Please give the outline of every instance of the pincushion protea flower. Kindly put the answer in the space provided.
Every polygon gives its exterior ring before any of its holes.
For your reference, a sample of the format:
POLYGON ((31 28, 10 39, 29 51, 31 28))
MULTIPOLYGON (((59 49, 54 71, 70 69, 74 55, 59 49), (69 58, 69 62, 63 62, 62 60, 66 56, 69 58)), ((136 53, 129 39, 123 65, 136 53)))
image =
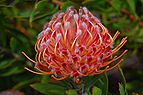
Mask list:
POLYGON ((123 52, 118 56, 114 56, 115 53, 127 42, 126 37, 122 39, 120 43, 113 49, 112 48, 113 44, 115 40, 119 34, 119 32, 116 32, 114 36, 112 38, 108 31, 97 18, 84 7, 80 8, 78 13, 74 8, 71 7, 67 9, 65 13, 61 12, 54 15, 50 22, 49 22, 45 25, 43 30, 38 36, 37 41, 35 47, 36 53, 37 51, 36 58, 35 56, 36 61, 34 61, 28 57, 25 53, 23 53, 28 59, 34 63, 35 63, 35 69, 38 71, 33 71, 27 68, 26 69, 34 73, 39 74, 51 74, 53 78, 57 80, 61 80, 66 78, 69 77, 73 78, 77 80, 82 77, 87 76, 89 76, 99 74, 112 69, 118 65, 122 60, 121 57, 125 54, 127 50, 123 52), (114 65, 112 64, 113 62, 117 64, 114 65))

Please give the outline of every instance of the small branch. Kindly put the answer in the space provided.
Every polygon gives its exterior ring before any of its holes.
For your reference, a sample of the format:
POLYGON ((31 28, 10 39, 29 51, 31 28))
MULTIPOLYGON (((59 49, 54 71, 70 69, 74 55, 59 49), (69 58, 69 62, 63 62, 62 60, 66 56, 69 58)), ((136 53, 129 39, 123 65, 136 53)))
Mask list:
POLYGON ((19 24, 16 24, 15 27, 16 29, 28 37, 29 37, 30 34, 29 33, 26 29, 19 24))
POLYGON ((58 5, 60 6, 64 5, 62 4, 64 3, 58 0, 52 0, 53 3, 58 5))

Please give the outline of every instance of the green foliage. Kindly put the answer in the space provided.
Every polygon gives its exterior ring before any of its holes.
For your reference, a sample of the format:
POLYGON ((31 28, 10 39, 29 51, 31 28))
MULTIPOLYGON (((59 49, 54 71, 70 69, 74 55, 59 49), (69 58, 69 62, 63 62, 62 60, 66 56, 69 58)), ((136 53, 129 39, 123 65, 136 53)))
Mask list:
POLYGON ((126 93, 123 86, 121 86, 123 85, 119 83, 119 87, 120 95, 126 95, 126 93))
POLYGON ((120 66, 118 66, 119 71, 121 75, 122 83, 124 84, 120 84, 119 82, 119 90, 121 95, 128 95, 126 88, 126 80, 123 73, 122 68, 121 70, 120 66))
POLYGON ((10 50, 11 48, 12 52, 16 52, 18 50, 17 47, 19 45, 16 39, 17 38, 12 37, 10 40, 10 50))
POLYGON ((45 83, 34 83, 36 84, 32 84, 31 86, 38 91, 46 95, 65 95, 65 90, 61 87, 53 84, 45 83))
POLYGON ((120 0, 112 0, 112 5, 115 10, 119 12, 120 12, 122 5, 122 1, 120 0))
POLYGON ((76 7, 75 3, 71 2, 72 1, 67 1, 66 3, 65 1, 61 7, 62 7, 62 10, 66 11, 66 9, 70 6, 75 6, 76 7))
POLYGON ((69 90, 68 91, 68 95, 77 95, 77 94, 76 90, 71 89, 69 90))
POLYGON ((101 89, 97 87, 93 87, 92 89, 93 91, 92 90, 93 94, 91 95, 102 95, 102 90, 101 89))
POLYGON ((135 5, 136 1, 134 0, 127 0, 128 5, 131 12, 132 13, 136 16, 136 11, 135 7, 137 7, 135 5))
MULTIPOLYGON (((97 86, 97 88, 96 87, 97 90, 100 95, 102 93, 102 95, 107 95, 108 94, 108 78, 106 74, 103 74, 101 75, 101 78, 97 79, 95 83, 95 86, 97 86), (101 90, 101 91, 100 91, 101 90), (100 92, 100 93, 99 92, 100 92)), ((96 95, 96 94, 95 94, 96 95)))
POLYGON ((35 5, 30 16, 29 22, 30 26, 32 26, 32 22, 36 20, 41 19, 48 16, 53 14, 53 13, 57 12, 58 8, 58 6, 55 7, 53 4, 48 3, 48 1, 46 0, 42 0, 37 3, 35 5))

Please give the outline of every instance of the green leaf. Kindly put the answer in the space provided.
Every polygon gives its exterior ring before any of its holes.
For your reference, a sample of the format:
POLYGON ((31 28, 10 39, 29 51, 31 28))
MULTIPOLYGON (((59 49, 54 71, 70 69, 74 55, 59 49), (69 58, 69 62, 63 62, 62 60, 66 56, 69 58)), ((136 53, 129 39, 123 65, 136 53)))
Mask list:
POLYGON ((139 43, 143 43, 143 37, 137 37, 135 40, 135 42, 139 43))
POLYGON ((65 10, 69 7, 71 6, 75 7, 76 6, 75 3, 74 3, 70 1, 66 1, 68 2, 64 2, 62 5, 62 10, 66 11, 65 10))
POLYGON ((76 90, 71 89, 69 90, 68 91, 68 95, 77 95, 77 94, 76 90))
POLYGON ((18 67, 14 67, 12 68, 11 68, 7 71, 1 74, 0 75, 0 76, 4 76, 3 77, 12 75, 20 73, 24 70, 18 67))
POLYGON ((102 76, 102 74, 94 76, 92 76, 84 77, 83 79, 86 87, 88 87, 87 91, 88 90, 90 90, 90 89, 98 80, 99 82, 99 80, 102 76))
POLYGON ((41 83, 47 83, 50 78, 50 76, 48 75, 44 75, 41 80, 41 83))
POLYGON ((135 3, 136 0, 127 0, 128 6, 129 4, 129 9, 130 9, 132 13, 136 14, 135 11, 135 5, 136 1, 135 3))
POLYGON ((115 10, 119 12, 121 8, 122 5, 120 4, 122 4, 120 0, 112 0, 112 6, 113 6, 115 10))
POLYGON ((43 0, 39 1, 39 2, 35 4, 34 8, 30 16, 29 22, 30 26, 32 26, 32 22, 38 19, 45 17, 54 13, 57 11, 58 7, 54 7, 54 5, 47 2, 49 1, 46 0, 43 0))
POLYGON ((10 66, 12 66, 12 64, 17 60, 14 59, 12 60, 5 60, 1 62, 0 63, 0 70, 5 69, 10 66))
POLYGON ((26 80, 24 81, 17 83, 19 84, 13 85, 15 86, 11 89, 19 90, 23 88, 23 87, 31 82, 31 80, 26 80))
MULTIPOLYGON (((8 35, 6 33, 4 28, 6 28, 2 25, 5 24, 0 22, 1 26, 0 27, 1 31, 2 29, 3 31, 4 32, 0 31, 0 38, 1 46, 2 44, 5 48, 7 45, 7 41, 6 43, 7 39, 6 41, 8 35)), ((2 19, 4 18, 1 18, 1 15, 0 18, 2 19)))
POLYGON ((108 91, 108 78, 105 72, 103 75, 102 81, 103 79, 104 86, 103 84, 103 89, 102 92, 103 90, 103 95, 107 95, 108 91))
MULTIPOLYGON (((106 4, 105 0, 87 0, 83 2, 82 1, 82 5, 87 7, 89 10, 95 10, 100 12, 103 11, 101 12, 106 12, 107 11, 106 4), (106 7, 106 11, 105 9, 106 7)), ((96 11, 94 11, 94 12, 95 12, 96 11)))
MULTIPOLYGON (((108 78, 106 74, 104 73, 100 75, 100 78, 99 75, 97 79, 94 83, 94 86, 98 87, 96 88, 102 89, 102 95, 108 95, 108 78)), ((92 80, 93 80, 93 79, 92 78, 92 80)), ((96 94, 95 93, 95 95, 96 95, 96 94)))
POLYGON ((13 52, 15 52, 17 49, 18 44, 17 39, 16 40, 13 36, 10 40, 10 47, 13 52))
POLYGON ((90 91, 89 92, 88 90, 87 95, 92 95, 90 91))
POLYGON ((51 82, 51 76, 49 75, 44 75, 41 81, 41 83, 45 83, 50 82, 50 84, 52 84, 60 86, 67 89, 71 89, 73 86, 71 86, 71 85, 69 81, 70 81, 72 80, 68 78, 60 81, 56 80, 52 80, 51 82))
POLYGON ((34 83, 36 84, 32 84, 31 87, 40 92, 46 95, 65 95, 65 91, 64 88, 63 88, 60 86, 58 86, 53 84, 45 83, 34 83))
POLYGON ((25 10, 19 13, 19 17, 25 18, 29 18, 31 13, 31 11, 29 10, 25 10))
POLYGON ((126 95, 124 90, 124 86, 123 88, 122 84, 119 83, 119 89, 120 95, 126 95))
MULTIPOLYGON (((120 66, 118 66, 119 71, 121 76, 122 82, 123 84, 122 85, 123 85, 123 90, 124 90, 125 94, 123 94, 123 95, 128 95, 127 91, 126 91, 126 79, 125 78, 122 70, 120 66)), ((122 87, 121 87, 121 91, 123 92, 122 90, 122 87)), ((119 88, 120 88, 120 84, 119 84, 119 88)), ((120 90, 120 89, 119 89, 120 90)), ((122 94, 121 95, 122 95, 122 94)))
POLYGON ((92 95, 102 95, 102 90, 99 88, 95 86, 92 88, 92 95))

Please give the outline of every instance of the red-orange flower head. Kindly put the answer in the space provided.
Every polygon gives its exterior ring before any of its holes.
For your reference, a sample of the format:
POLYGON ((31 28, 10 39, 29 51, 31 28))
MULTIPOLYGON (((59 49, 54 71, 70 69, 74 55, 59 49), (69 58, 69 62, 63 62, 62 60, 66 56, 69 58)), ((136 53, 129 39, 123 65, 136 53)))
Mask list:
POLYGON ((67 9, 65 13, 61 12, 54 15, 50 22, 49 22, 45 25, 43 30, 38 36, 37 41, 35 47, 36 53, 37 51, 36 57, 36 61, 31 60, 28 56, 24 54, 25 56, 35 63, 35 67, 38 72, 33 71, 27 68, 30 71, 34 73, 41 74, 51 74, 53 78, 57 80, 61 80, 68 77, 71 77, 75 79, 78 79, 84 76, 88 76, 102 73, 111 69, 118 65, 122 60, 123 59, 119 59, 124 55, 127 50, 126 50, 119 56, 112 56, 127 42, 126 37, 122 39, 118 46, 116 46, 113 50, 113 45, 114 41, 117 37, 119 34, 119 32, 115 32, 117 33, 112 38, 108 31, 97 18, 84 7, 80 8, 78 13, 74 8, 71 7, 67 9), (116 61, 117 62, 116 64, 111 66, 111 62, 112 63, 116 61))

